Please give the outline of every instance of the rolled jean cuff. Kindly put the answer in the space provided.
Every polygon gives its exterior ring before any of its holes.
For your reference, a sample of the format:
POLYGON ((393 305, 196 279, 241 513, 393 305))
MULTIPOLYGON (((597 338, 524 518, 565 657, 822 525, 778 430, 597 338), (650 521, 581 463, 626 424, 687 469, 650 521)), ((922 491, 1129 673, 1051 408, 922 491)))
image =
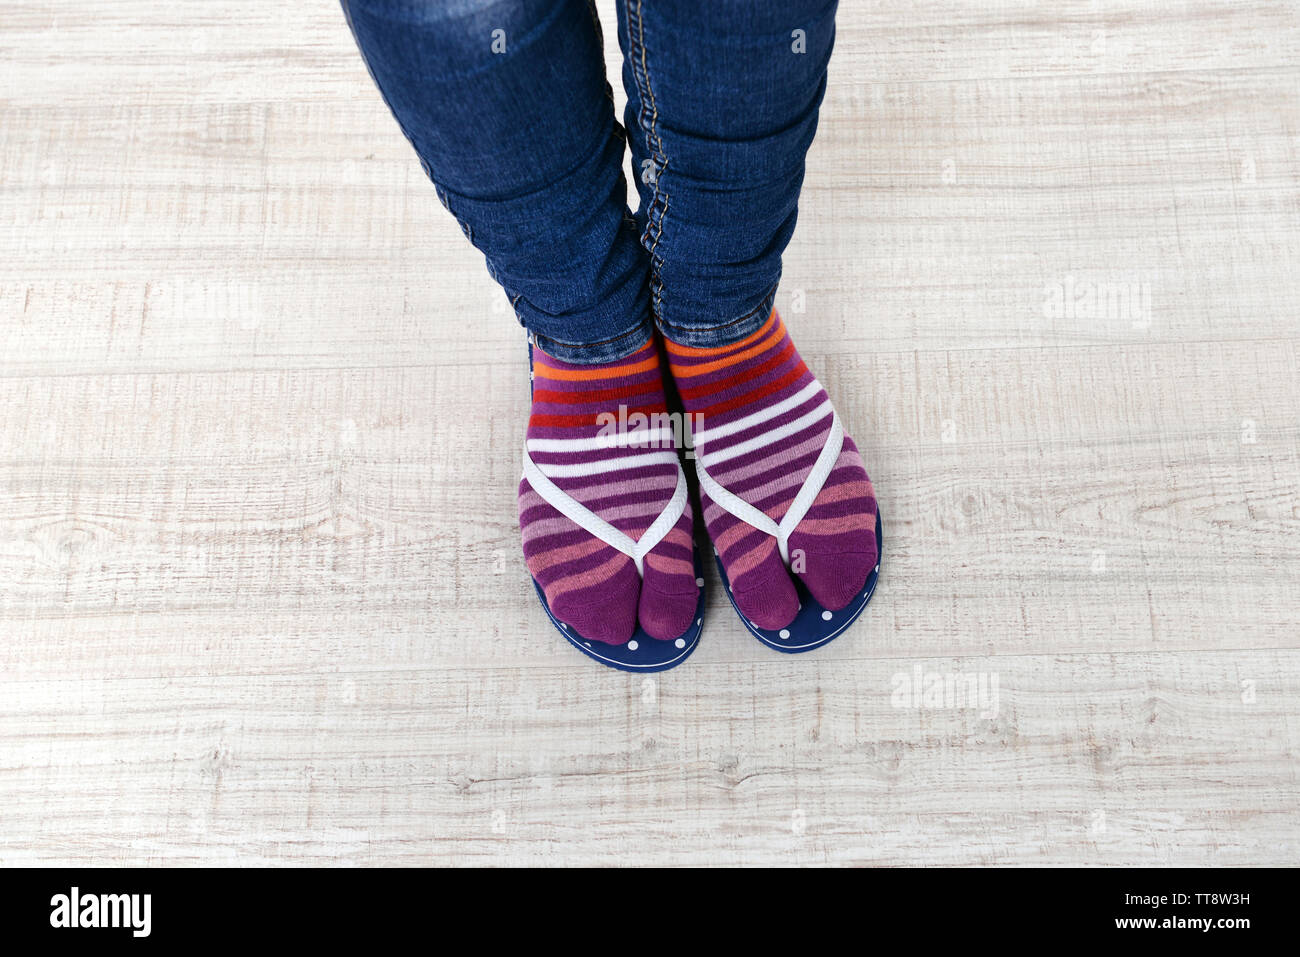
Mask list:
POLYGON ((529 331, 529 341, 548 356, 566 362, 582 365, 592 365, 613 362, 633 354, 649 343, 653 336, 654 327, 648 317, 643 319, 630 330, 596 342, 572 343, 548 336, 535 330, 529 331))
POLYGON ((718 324, 706 325, 683 325, 672 323, 658 316, 656 320, 657 326, 665 338, 679 345, 698 348, 708 348, 724 346, 737 342, 753 334, 767 321, 773 309, 777 287, 773 286, 765 295, 758 305, 741 316, 718 324))

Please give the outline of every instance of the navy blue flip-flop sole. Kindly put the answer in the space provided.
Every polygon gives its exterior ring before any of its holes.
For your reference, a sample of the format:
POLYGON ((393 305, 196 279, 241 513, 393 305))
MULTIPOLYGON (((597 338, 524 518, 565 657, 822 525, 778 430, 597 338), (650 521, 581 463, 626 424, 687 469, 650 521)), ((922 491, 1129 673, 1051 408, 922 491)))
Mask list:
POLYGON ((630 640, 622 646, 584 639, 552 613, 542 588, 534 578, 533 583, 543 607, 556 628, 570 644, 589 657, 612 668, 635 673, 653 673, 673 668, 687 659, 699 644, 706 598, 703 571, 698 546, 693 551, 693 559, 699 594, 693 622, 684 633, 675 639, 663 640, 652 637, 639 626, 630 640))
POLYGON ((833 612, 816 602, 797 575, 792 575, 801 607, 794 621, 783 629, 773 630, 761 629, 746 618, 735 601, 727 575, 719 557, 715 558, 725 592, 737 614, 749 632, 765 645, 785 653, 802 653, 824 646, 845 631, 862 613, 874 593, 883 556, 883 535, 879 509, 877 508, 876 526, 877 560, 875 567, 869 574, 861 591, 840 611, 833 612))

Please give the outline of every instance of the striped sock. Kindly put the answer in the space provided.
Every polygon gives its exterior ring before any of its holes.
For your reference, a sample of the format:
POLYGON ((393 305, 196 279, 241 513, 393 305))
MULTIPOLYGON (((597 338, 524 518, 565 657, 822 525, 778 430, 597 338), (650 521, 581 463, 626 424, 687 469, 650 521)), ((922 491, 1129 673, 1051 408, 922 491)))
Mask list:
MULTIPOLYGON (((739 343, 717 348, 693 348, 667 342, 671 370, 693 424, 697 425, 696 455, 719 485, 779 522, 790 507, 823 448, 831 428, 832 410, 827 394, 802 361, 775 310, 762 328, 739 343)), ((815 599, 831 611, 843 608, 864 585, 877 560, 875 533, 876 498, 856 446, 846 435, 840 455, 813 504, 789 537, 790 569, 799 575, 815 599)), ((705 520, 741 611, 760 628, 780 628, 791 622, 799 608, 798 598, 774 537, 736 518, 702 493, 705 520)))
MULTIPOLYGON (((667 507, 676 487, 679 466, 671 431, 659 434, 660 442, 644 442, 650 425, 637 417, 666 413, 658 347, 653 341, 632 356, 604 365, 567 364, 533 349, 533 401, 526 441, 529 454, 543 474, 565 493, 632 538, 637 540, 667 507), (610 427, 603 413, 615 418, 615 429, 610 427), (612 432, 615 441, 600 436, 612 432)), ((692 514, 689 504, 668 535, 645 556, 640 577, 632 559, 574 523, 541 497, 524 478, 518 489, 524 553, 530 573, 541 585, 553 614, 584 638, 614 644, 627 643, 638 622, 653 637, 667 640, 681 635, 691 623, 699 593, 692 561, 692 514)))

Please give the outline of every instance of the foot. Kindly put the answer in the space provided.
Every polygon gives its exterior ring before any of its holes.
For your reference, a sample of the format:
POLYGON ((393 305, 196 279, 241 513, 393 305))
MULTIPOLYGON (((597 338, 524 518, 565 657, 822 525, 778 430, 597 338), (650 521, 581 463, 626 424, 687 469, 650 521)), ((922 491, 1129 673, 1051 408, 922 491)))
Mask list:
MULTIPOLYGON (((527 452, 542 474, 566 494, 630 538, 638 540, 667 507, 677 486, 679 465, 672 430, 662 428, 667 422, 658 348, 653 341, 631 357, 600 365, 577 365, 556 360, 533 348, 533 407, 526 436, 527 452)), ((665 537, 643 558, 641 575, 632 559, 558 511, 523 479, 518 490, 524 554, 530 573, 541 585, 553 615, 586 640, 619 645, 628 642, 639 623, 654 639, 675 639, 690 626, 699 596, 692 559, 692 513, 689 504, 665 537)))
MULTIPOLYGON (((667 343, 671 370, 695 429, 695 455, 721 486, 778 523, 787 513, 816 463, 831 430, 833 411, 827 394, 800 357, 775 310, 761 329, 742 341, 720 348, 694 348, 667 343)), ((779 629, 792 622, 800 606, 790 573, 798 574, 813 597, 830 611, 842 610, 864 586, 877 561, 875 496, 857 448, 846 435, 841 452, 818 495, 788 538, 789 568, 783 560, 775 537, 746 523, 701 493, 707 529, 727 574, 737 606, 758 628, 779 629)))

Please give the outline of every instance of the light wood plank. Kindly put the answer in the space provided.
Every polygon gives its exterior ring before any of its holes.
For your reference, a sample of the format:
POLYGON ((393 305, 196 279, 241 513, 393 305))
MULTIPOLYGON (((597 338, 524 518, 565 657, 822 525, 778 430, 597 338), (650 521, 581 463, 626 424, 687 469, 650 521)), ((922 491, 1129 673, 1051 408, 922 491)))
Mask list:
POLYGON ((852 864, 1249 864, 1294 862, 1297 790, 1293 749, 1300 655, 1280 651, 1186 655, 1054 656, 908 661, 777 660, 681 670, 662 678, 539 669, 310 674, 218 678, 9 682, 0 705, 0 743, 6 756, 6 833, 29 835, 30 843, 0 852, 3 862, 337 863, 852 864), (916 667, 933 674, 985 672, 989 705, 997 676, 997 709, 897 707, 893 695, 916 667), (1245 703, 1243 681, 1256 683, 1254 703, 1245 703))

